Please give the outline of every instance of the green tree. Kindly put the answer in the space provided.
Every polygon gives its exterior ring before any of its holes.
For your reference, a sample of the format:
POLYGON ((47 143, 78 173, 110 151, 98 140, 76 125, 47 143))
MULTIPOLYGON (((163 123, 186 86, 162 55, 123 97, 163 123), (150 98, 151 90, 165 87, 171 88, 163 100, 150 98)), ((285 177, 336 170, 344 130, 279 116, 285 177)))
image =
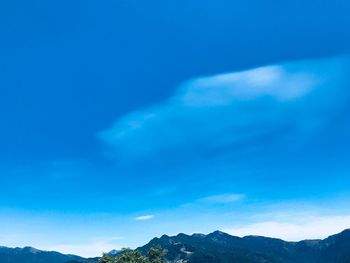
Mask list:
POLYGON ((99 259, 99 263, 114 263, 114 258, 106 253, 103 253, 102 257, 99 259))
POLYGON ((134 250, 128 249, 124 249, 122 253, 113 259, 116 260, 112 263, 149 263, 149 260, 139 252, 134 250))
POLYGON ((119 255, 115 256, 111 256, 107 254, 103 254, 99 261, 99 263, 166 263, 165 257, 167 252, 160 247, 158 246, 150 249, 147 255, 147 256, 142 255, 141 253, 135 250, 127 249, 123 249, 123 250, 119 255))
POLYGON ((162 249, 160 246, 155 246, 150 249, 148 253, 148 258, 151 263, 164 263, 166 262, 165 257, 167 253, 167 251, 162 249))

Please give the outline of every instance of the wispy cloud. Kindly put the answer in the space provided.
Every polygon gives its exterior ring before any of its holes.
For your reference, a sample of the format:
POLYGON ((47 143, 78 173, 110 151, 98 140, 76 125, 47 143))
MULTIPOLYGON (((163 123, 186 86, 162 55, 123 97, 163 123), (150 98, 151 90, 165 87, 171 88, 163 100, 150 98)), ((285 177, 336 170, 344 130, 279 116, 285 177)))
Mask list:
POLYGON ((153 219, 155 216, 153 215, 141 215, 143 216, 138 216, 134 218, 134 220, 139 221, 145 221, 153 219))
POLYGON ((100 133, 99 137, 113 150, 119 160, 130 162, 139 158, 151 158, 155 155, 163 156, 171 154, 173 158, 185 159, 203 158, 212 154, 219 155, 223 153, 237 153, 241 149, 255 149, 264 148, 267 139, 259 140, 263 137, 267 138, 270 133, 272 142, 276 141, 287 136, 297 137, 304 136, 327 122, 331 112, 337 111, 343 104, 344 90, 346 86, 343 81, 347 74, 344 59, 329 59, 325 60, 295 62, 259 68, 241 72, 237 72, 193 79, 180 86, 175 94, 168 100, 136 112, 131 113, 116 121, 112 127, 100 133))
POLYGON ((242 200, 246 197, 244 195, 240 194, 222 194, 218 195, 214 195, 201 198, 196 201, 197 203, 212 204, 225 204, 234 203, 242 200))
POLYGON ((185 105, 201 107, 206 106, 226 106, 239 100, 249 100, 263 96, 268 96, 280 100, 291 100, 305 95, 318 85, 322 79, 317 75, 303 70, 291 72, 287 66, 279 65, 263 67, 241 72, 229 73, 219 75, 200 78, 190 81, 183 87, 182 93, 179 98, 185 105))

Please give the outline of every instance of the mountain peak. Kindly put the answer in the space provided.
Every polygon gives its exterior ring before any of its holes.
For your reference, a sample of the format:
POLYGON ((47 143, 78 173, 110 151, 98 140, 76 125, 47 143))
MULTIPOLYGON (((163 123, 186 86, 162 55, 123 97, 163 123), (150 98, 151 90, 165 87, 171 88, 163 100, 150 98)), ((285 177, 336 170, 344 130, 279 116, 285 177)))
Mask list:
POLYGON ((350 237, 350 228, 349 228, 347 229, 346 229, 339 233, 338 235, 349 235, 350 237))
POLYGON ((23 248, 22 249, 22 250, 30 253, 38 253, 42 252, 42 251, 33 247, 27 246, 23 248))
POLYGON ((219 230, 215 230, 217 231, 212 232, 212 234, 217 235, 227 235, 227 234, 219 230))
POLYGON ((237 238, 234 236, 232 236, 224 232, 217 230, 207 235, 207 237, 211 238, 220 239, 233 238, 237 238))
POLYGON ((192 237, 200 238, 204 238, 207 236, 204 234, 199 233, 196 233, 192 234, 192 237))
POLYGON ((162 239, 169 239, 170 237, 168 235, 164 234, 159 238, 162 239))

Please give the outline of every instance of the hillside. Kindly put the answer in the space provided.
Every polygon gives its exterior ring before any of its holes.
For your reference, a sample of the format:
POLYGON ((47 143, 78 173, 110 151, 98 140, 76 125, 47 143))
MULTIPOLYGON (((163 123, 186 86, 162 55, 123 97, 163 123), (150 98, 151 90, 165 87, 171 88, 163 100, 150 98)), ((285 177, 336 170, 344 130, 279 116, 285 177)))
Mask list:
POLYGON ((288 242, 278 239, 255 236, 249 236, 241 238, 229 235, 223 232, 217 231, 207 235, 198 234, 190 235, 181 234, 171 237, 164 235, 160 238, 155 238, 146 245, 138 249, 142 252, 146 252, 152 246, 159 245, 168 250, 168 260, 171 262, 182 262, 186 260, 189 263, 233 263, 231 262, 244 263, 350 263, 350 230, 346 230, 338 234, 322 240, 306 240, 298 242, 288 242))

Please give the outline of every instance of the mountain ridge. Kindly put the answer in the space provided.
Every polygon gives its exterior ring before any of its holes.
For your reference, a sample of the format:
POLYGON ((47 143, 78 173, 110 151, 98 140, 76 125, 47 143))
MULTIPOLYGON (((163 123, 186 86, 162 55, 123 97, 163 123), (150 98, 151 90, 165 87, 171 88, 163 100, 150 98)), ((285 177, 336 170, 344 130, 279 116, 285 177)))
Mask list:
POLYGON ((168 258, 169 262, 174 263, 186 262, 191 263, 229 263, 233 262, 268 263, 350 263, 350 230, 347 229, 337 234, 332 235, 324 239, 310 239, 292 242, 272 237, 256 236, 250 235, 242 237, 232 236, 226 233, 219 231, 215 231, 206 235, 200 234, 196 234, 188 235, 181 233, 175 236, 170 236, 164 235, 159 238, 154 238, 146 245, 137 249, 144 254, 151 246, 159 245, 168 250, 168 258))
POLYGON ((16 247, 12 248, 3 246, 0 246, 0 263, 19 263, 17 262, 26 263, 56 263, 79 262, 86 262, 90 259, 71 254, 64 254, 56 251, 52 251, 40 250, 33 247, 28 246, 24 247, 16 247))
MULTIPOLYGON (((181 233, 175 236, 163 235, 160 237, 155 237, 143 246, 136 249, 142 253, 146 253, 153 246, 159 245, 163 248, 168 250, 167 260, 171 263, 240 263, 350 263, 350 228, 339 233, 332 235, 324 239, 307 239, 299 241, 286 241, 278 238, 250 235, 242 237, 233 236, 221 231, 217 231, 207 234, 196 233, 189 235, 181 233)), ((62 263, 75 262, 85 263, 98 261, 98 258, 85 258, 80 256, 69 254, 64 254, 54 251, 50 251, 40 250, 29 246, 21 248, 19 247, 11 248, 0 245, 0 263, 62 263)), ((118 254, 120 250, 113 250, 108 253, 113 256, 118 254)))

